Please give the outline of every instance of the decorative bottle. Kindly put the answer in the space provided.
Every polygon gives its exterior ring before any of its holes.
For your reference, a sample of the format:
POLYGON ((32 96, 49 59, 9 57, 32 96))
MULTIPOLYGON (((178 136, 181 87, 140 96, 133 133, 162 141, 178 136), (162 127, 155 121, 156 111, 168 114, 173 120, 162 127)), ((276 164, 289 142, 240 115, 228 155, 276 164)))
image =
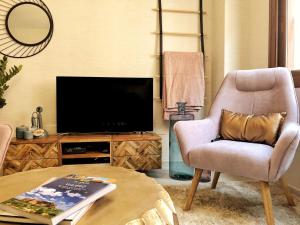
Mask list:
POLYGON ((192 114, 186 113, 186 102, 177 102, 177 113, 176 113, 170 115, 169 146, 169 175, 172 179, 181 180, 191 180, 193 177, 194 173, 194 169, 190 167, 187 166, 183 161, 178 143, 173 129, 175 123, 178 121, 194 120, 194 115, 192 114))

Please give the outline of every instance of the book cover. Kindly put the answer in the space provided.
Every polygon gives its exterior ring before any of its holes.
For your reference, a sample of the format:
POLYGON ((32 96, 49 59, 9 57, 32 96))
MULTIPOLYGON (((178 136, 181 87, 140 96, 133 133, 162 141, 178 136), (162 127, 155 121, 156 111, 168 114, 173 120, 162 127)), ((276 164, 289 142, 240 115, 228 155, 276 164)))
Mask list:
POLYGON ((100 178, 77 176, 79 175, 68 175, 68 176, 60 178, 41 186, 0 203, 0 209, 4 210, 8 212, 29 218, 47 224, 56 224, 80 209, 115 189, 117 185, 110 183, 104 182, 100 178))

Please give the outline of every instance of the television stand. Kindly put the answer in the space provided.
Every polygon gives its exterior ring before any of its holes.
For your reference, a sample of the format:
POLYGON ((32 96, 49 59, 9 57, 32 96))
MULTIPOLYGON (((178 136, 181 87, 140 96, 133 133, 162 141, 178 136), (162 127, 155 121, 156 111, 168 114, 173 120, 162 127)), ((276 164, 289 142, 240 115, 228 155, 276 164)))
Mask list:
POLYGON ((58 135, 52 135, 45 138, 29 140, 22 140, 14 138, 11 142, 4 162, 3 171, 4 175, 8 175, 17 172, 39 168, 43 168, 62 165, 71 164, 102 163, 109 163, 113 166, 118 166, 136 170, 142 170, 144 171, 161 168, 161 151, 162 153, 161 137, 154 133, 128 133, 126 134, 104 134, 82 135, 70 135, 66 136, 58 135))
POLYGON ((103 134, 81 135, 62 136, 59 141, 60 145, 61 157, 60 165, 83 163, 109 163, 114 166, 118 166, 136 170, 148 170, 161 168, 161 139, 156 133, 144 133, 140 134, 134 133, 126 133, 120 134, 103 134), (70 154, 66 153, 66 147, 81 148, 85 149, 85 152, 81 153, 74 153, 70 154))

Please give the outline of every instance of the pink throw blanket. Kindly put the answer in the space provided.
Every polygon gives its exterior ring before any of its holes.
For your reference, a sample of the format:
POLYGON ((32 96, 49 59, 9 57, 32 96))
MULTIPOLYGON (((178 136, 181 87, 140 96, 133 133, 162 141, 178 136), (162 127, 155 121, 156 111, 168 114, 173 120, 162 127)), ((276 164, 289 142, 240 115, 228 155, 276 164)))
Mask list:
POLYGON ((187 110, 189 112, 196 114, 204 104, 205 81, 204 80, 203 54, 199 52, 165 52, 163 62, 164 66, 163 83, 163 101, 164 119, 168 120, 171 113, 177 112, 177 102, 186 102, 187 110))

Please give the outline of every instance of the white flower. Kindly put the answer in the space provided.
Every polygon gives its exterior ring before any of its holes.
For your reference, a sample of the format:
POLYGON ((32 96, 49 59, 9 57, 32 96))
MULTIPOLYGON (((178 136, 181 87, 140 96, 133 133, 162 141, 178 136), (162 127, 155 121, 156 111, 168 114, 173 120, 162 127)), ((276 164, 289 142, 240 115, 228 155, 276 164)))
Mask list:
POLYGON ((84 199, 84 197, 79 193, 71 193, 69 190, 67 191, 66 192, 69 197, 76 197, 84 199))
POLYGON ((39 195, 49 196, 53 197, 62 196, 62 192, 56 191, 57 190, 53 188, 39 187, 31 191, 32 194, 39 195))

